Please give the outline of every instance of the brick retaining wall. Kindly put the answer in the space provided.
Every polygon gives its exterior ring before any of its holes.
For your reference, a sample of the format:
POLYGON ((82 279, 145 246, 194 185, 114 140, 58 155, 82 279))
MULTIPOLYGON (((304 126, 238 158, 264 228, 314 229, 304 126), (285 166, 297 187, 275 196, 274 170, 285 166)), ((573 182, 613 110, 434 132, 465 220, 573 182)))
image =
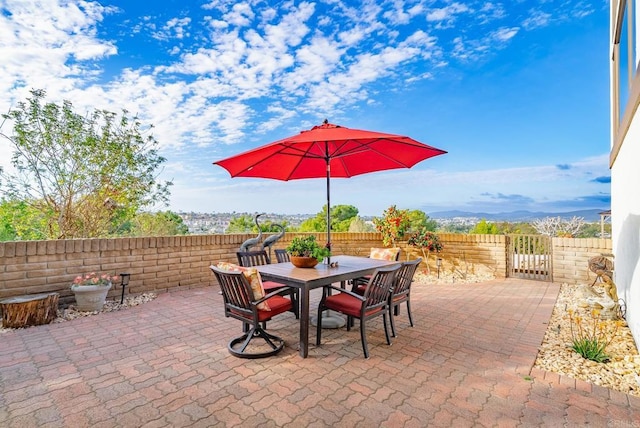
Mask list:
POLYGON ((552 238, 553 254, 553 281, 557 283, 582 284, 590 284, 594 281, 595 276, 588 268, 588 260, 592 257, 612 253, 612 243, 611 239, 586 238, 579 239, 569 238, 552 238))
MULTIPOLYGON (((208 266, 221 260, 236 261, 235 252, 243 241, 255 235, 252 234, 234 234, 230 235, 199 235, 160 237, 5 242, 0 244, 0 298, 56 291, 60 293, 60 301, 64 304, 74 301, 69 286, 77 275, 94 271, 116 274, 124 271, 132 274, 129 289, 134 294, 151 291, 162 292, 182 288, 202 287, 212 285, 214 280, 208 266)), ((438 234, 445 249, 439 255, 443 260, 442 270, 473 273, 481 270, 489 270, 497 277, 505 277, 507 270, 505 236, 499 235, 438 234)), ((588 257, 611 251, 611 240, 555 238, 554 246, 554 281, 561 282, 583 281, 586 277, 588 257)), ((380 233, 332 233, 333 254, 368 255, 370 248, 382 246, 380 233)), ((401 242, 402 260, 423 256, 420 251, 401 242)), ((287 233, 277 244, 278 249, 286 247, 292 238, 301 233, 287 233)), ((433 271, 436 267, 436 256, 432 254, 428 264, 433 271)), ((314 233, 320 243, 325 241, 325 233, 314 233)), ((109 293, 114 298, 122 291, 114 287, 109 293)))

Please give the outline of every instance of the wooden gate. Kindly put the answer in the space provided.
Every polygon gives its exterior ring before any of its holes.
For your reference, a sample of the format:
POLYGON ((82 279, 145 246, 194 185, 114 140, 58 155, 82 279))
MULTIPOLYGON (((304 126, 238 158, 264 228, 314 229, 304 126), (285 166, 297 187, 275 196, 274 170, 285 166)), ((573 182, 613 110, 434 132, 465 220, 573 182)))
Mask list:
POLYGON ((551 237, 539 235, 507 235, 507 250, 508 275, 511 277, 544 281, 552 281, 552 242, 551 237))

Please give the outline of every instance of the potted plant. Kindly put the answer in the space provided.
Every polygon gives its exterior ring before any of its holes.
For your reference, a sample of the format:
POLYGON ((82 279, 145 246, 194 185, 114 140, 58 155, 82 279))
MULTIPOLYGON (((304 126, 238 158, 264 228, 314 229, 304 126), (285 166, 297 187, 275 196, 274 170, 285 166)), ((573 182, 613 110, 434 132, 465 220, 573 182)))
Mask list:
POLYGON ((320 246, 313 234, 305 237, 298 236, 293 238, 293 239, 286 249, 290 256, 292 264, 297 267, 306 267, 310 268, 314 266, 325 258, 330 256, 330 252, 328 248, 320 246))
POLYGON ((78 311, 99 311, 103 308, 108 291, 112 288, 112 281, 117 280, 118 276, 111 276, 107 274, 98 274, 94 272, 88 274, 77 276, 74 280, 71 289, 74 293, 78 311))

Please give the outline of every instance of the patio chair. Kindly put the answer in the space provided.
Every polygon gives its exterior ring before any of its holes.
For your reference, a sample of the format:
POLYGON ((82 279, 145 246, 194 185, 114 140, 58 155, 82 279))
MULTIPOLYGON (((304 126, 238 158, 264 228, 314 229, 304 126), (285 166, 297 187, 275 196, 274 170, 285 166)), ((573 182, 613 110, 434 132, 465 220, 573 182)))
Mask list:
POLYGON ((284 249, 276 249, 274 250, 276 257, 276 259, 278 263, 289 262, 290 260, 290 256, 288 252, 284 249))
POLYGON ((275 316, 291 310, 292 304, 291 300, 278 295, 277 291, 265 294, 260 285, 260 276, 256 269, 248 269, 244 271, 234 271, 222 269, 216 266, 210 266, 219 284, 223 295, 225 316, 234 318, 243 322, 243 330, 244 334, 231 340, 228 344, 229 352, 236 357, 253 359, 271 356, 276 354, 284 348, 284 340, 279 337, 266 332, 260 324, 270 320, 275 316), (251 340, 261 338, 266 344, 251 345, 251 340))
MULTIPOLYGON (((271 263, 269 256, 265 250, 256 250, 258 251, 236 252, 238 263, 240 266, 247 267, 251 267, 265 265, 271 263)), ((299 314, 298 293, 296 289, 281 283, 272 281, 264 281, 263 286, 266 292, 278 290, 280 295, 288 295, 293 303, 292 310, 298 320, 299 314)))
MULTIPOLYGON (((401 249, 399 247, 387 248, 381 248, 371 247, 369 257, 374 259, 391 261, 393 260, 398 261, 399 259, 401 249)), ((367 276, 360 277, 355 279, 351 282, 352 286, 351 291, 362 295, 367 284, 371 276, 367 274, 367 276)))
POLYGON ((411 261, 403 262, 396 276, 395 282, 389 297, 389 312, 392 336, 396 337, 394 318, 399 315, 399 308, 401 304, 406 302, 408 316, 411 327, 414 326, 411 312, 410 301, 410 295, 411 285, 416 271, 422 260, 422 258, 411 261))
POLYGON ((389 304, 389 296, 394 283, 400 265, 377 269, 370 279, 362 296, 334 285, 323 287, 323 293, 318 308, 316 345, 320 347, 322 330, 322 311, 330 310, 347 315, 347 331, 350 331, 353 318, 360 319, 360 332, 363 350, 365 358, 369 358, 368 346, 366 339, 366 322, 382 314, 387 345, 391 345, 387 324, 387 316, 389 304), (339 293, 330 295, 329 290, 339 291, 339 293))

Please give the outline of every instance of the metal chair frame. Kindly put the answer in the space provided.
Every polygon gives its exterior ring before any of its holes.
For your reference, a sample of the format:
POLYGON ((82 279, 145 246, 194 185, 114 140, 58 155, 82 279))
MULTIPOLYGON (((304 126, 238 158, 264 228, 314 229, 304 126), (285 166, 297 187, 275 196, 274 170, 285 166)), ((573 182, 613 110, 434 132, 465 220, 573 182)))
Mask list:
POLYGON ((283 306, 280 310, 266 311, 258 309, 257 305, 279 295, 277 291, 272 292, 257 300, 253 296, 251 286, 242 272, 228 271, 220 269, 215 266, 210 266, 220 286, 224 301, 224 310, 225 316, 237 319, 243 322, 243 335, 232 339, 227 346, 229 352, 236 357, 253 359, 268 357, 276 354, 284 348, 285 341, 279 337, 269 333, 261 326, 261 322, 265 322, 275 316, 290 310, 289 306, 283 306), (270 351, 252 353, 246 351, 250 343, 254 338, 260 338, 270 347, 270 351))
POLYGON ((288 252, 284 249, 275 249, 274 251, 275 253, 277 262, 280 263, 289 262, 290 260, 290 256, 288 252))
POLYGON ((411 327, 414 327, 410 304, 410 296, 411 286, 413 279, 418 267, 422 261, 422 257, 412 261, 403 262, 396 276, 395 282, 389 297, 389 312, 392 336, 396 338, 396 334, 394 318, 399 315, 399 308, 402 303, 406 303, 408 316, 411 327))
POLYGON ((358 313, 347 313, 347 332, 351 327, 353 318, 360 319, 360 335, 365 358, 369 358, 368 344, 366 338, 366 321, 376 317, 382 315, 387 344, 392 345, 387 325, 387 316, 389 309, 389 297, 400 265, 391 266, 375 270, 368 283, 363 296, 337 286, 329 286, 323 287, 323 294, 318 309, 316 340, 316 345, 320 347, 322 330, 322 312, 327 309, 346 314, 340 308, 340 302, 351 300, 351 303, 359 302, 360 306, 358 313), (338 291, 338 294, 329 295, 332 290, 338 291))

